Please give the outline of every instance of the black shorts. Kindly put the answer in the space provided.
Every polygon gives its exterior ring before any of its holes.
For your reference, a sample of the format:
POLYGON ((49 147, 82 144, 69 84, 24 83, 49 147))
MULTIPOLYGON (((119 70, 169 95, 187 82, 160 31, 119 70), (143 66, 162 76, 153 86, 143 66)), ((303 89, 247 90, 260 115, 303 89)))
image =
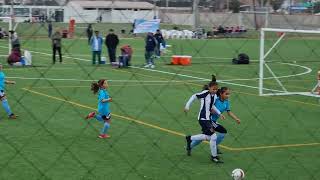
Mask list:
POLYGON ((202 132, 203 134, 211 136, 211 135, 215 133, 211 131, 214 129, 214 128, 210 120, 199 120, 199 123, 202 129, 202 132))
POLYGON ((102 115, 102 117, 104 121, 108 121, 111 120, 111 113, 107 114, 109 115, 102 115))
POLYGON ((212 122, 213 127, 215 131, 221 133, 226 134, 227 132, 227 130, 221 125, 216 122, 212 122))
POLYGON ((0 92, 0 99, 4 98, 6 96, 4 91, 2 89, 0 92))

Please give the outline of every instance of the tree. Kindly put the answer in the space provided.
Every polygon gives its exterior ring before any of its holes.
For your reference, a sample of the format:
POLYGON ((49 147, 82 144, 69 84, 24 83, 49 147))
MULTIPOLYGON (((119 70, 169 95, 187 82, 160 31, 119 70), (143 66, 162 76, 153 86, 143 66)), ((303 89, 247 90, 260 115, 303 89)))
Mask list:
POLYGON ((229 9, 232 10, 233 13, 239 13, 240 11, 240 6, 241 4, 239 0, 231 0, 229 4, 229 9))
POLYGON ((270 4, 272 7, 274 11, 275 11, 281 8, 281 6, 284 2, 284 0, 270 0, 270 4))

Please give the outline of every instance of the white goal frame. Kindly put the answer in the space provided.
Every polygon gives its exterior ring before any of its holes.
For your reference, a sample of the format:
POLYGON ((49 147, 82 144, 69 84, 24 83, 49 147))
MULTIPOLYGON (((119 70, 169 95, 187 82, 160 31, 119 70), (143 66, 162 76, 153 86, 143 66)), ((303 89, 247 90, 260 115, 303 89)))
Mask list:
MULTIPOLYGON (((320 97, 320 93, 316 91, 318 90, 320 86, 320 82, 319 78, 315 86, 315 87, 308 92, 289 92, 282 83, 269 66, 265 60, 265 59, 272 51, 281 41, 287 33, 296 33, 315 34, 319 34, 320 36, 320 30, 301 30, 287 29, 265 28, 261 28, 260 33, 260 48, 259 69, 259 95, 262 96, 286 95, 301 95, 315 97, 320 97), (263 87, 264 83, 263 84, 264 78, 264 67, 269 71, 272 76, 272 78, 276 80, 277 83, 282 89, 283 90, 267 89, 263 87), (274 43, 270 49, 265 52, 265 32, 275 32, 282 33, 278 40, 274 43), (264 90, 273 91, 272 93, 264 93, 264 90)), ((315 74, 315 81, 317 80, 315 74)))
POLYGON ((14 30, 16 29, 14 28, 13 27, 13 18, 11 17, 0 17, 0 20, 4 20, 2 21, 10 23, 9 24, 9 26, 7 30, 8 32, 8 55, 10 54, 12 49, 11 38, 11 33, 9 33, 9 31, 14 30))

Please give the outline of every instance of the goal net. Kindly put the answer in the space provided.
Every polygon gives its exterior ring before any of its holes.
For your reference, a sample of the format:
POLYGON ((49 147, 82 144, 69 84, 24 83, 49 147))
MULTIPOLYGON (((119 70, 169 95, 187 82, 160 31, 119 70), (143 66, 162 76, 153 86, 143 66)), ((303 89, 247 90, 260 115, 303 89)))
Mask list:
POLYGON ((259 95, 262 96, 285 95, 300 95, 316 97, 320 97, 320 49, 318 48, 320 44, 320 30, 302 30, 284 29, 262 28, 260 32, 260 48, 259 71, 259 95))

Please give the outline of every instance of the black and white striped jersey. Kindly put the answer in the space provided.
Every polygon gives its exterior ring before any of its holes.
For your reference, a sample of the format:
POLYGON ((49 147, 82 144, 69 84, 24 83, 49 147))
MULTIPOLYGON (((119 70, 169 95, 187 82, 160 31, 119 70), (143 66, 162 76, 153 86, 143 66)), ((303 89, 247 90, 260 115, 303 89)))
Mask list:
POLYGON ((203 91, 195 94, 191 96, 191 97, 188 101, 185 106, 185 109, 189 110, 190 107, 192 103, 195 99, 199 99, 200 101, 200 110, 198 116, 198 120, 210 120, 211 110, 212 109, 213 109, 217 112, 216 113, 220 114, 220 111, 215 108, 214 104, 217 98, 217 95, 215 94, 209 94, 211 93, 207 90, 205 90, 203 91))

